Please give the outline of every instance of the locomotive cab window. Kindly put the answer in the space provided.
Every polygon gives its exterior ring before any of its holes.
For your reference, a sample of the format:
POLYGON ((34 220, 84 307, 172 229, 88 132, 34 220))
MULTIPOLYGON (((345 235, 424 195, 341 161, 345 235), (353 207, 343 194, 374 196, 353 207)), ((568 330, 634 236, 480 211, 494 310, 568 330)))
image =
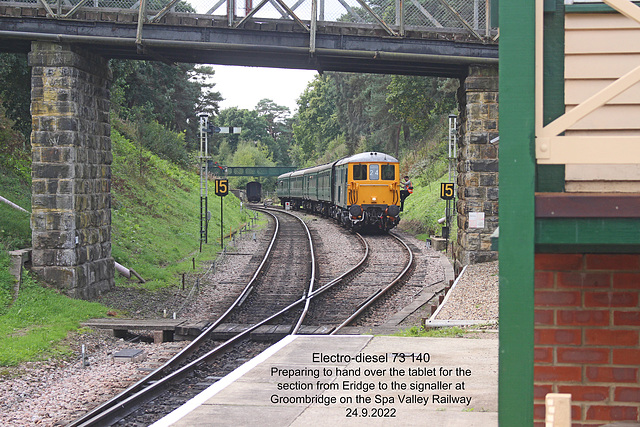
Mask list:
POLYGON ((378 180, 379 178, 379 165, 375 164, 371 164, 369 168, 369 180, 378 180))
POLYGON ((381 174, 382 180, 395 180, 395 166, 393 165, 382 165, 381 168, 381 174))
POLYGON ((353 165, 353 179, 356 180, 367 180, 367 165, 353 165))

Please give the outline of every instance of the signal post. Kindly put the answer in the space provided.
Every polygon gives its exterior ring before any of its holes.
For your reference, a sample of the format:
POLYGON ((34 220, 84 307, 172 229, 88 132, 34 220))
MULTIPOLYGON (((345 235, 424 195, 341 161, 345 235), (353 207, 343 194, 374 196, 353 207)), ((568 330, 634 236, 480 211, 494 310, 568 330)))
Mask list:
MULTIPOLYGON (((241 127, 218 127, 208 122, 209 116, 206 112, 198 114, 200 122, 200 150, 199 154, 200 166, 200 251, 202 251, 202 243, 208 243, 208 223, 211 218, 211 213, 208 209, 208 187, 209 161, 211 158, 208 153, 208 136, 214 134, 239 134, 241 131, 241 127)), ((221 197, 221 246, 223 246, 223 197, 228 194, 229 187, 227 179, 216 179, 215 184, 215 194, 221 197)))
POLYGON ((221 247, 225 246, 224 245, 224 236, 223 213, 223 197, 228 194, 228 179, 215 179, 215 194, 220 196, 220 233, 221 247))

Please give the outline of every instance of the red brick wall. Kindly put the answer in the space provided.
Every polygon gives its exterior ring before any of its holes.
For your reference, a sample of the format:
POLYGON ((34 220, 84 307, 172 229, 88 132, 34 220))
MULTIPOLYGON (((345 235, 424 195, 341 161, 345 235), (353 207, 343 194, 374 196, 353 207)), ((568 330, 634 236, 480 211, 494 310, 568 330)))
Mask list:
POLYGON ((537 254, 535 260, 535 318, 534 417, 538 426, 545 420, 544 397, 548 392, 571 393, 573 426, 605 424, 612 421, 640 421, 640 255, 592 254, 537 254))

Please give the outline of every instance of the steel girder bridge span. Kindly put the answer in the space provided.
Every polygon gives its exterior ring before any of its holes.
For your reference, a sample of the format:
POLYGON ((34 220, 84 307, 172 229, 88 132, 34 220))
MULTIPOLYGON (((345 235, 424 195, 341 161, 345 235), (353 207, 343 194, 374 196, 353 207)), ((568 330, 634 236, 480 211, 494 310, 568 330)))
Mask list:
POLYGON ((0 51, 29 52, 33 40, 85 45, 93 52, 107 58, 158 60, 168 62, 206 63, 338 71, 465 77, 469 65, 496 64, 498 59, 497 29, 491 27, 489 0, 267 0, 189 0, 0 0, 0 51))

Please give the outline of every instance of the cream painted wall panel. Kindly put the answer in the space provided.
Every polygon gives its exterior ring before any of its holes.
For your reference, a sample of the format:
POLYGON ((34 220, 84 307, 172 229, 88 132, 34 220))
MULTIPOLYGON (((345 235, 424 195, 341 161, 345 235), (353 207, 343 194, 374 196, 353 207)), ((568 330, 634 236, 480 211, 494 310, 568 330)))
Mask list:
MULTIPOLYGON (((616 79, 640 65, 640 24, 620 14, 613 13, 597 14, 574 14, 570 13, 565 15, 565 96, 566 110, 570 111, 573 107, 598 92, 616 79)), ((565 134, 569 136, 636 136, 640 145, 640 82, 593 112, 570 128, 565 134)), ((565 189, 569 192, 640 192, 640 159, 629 159, 629 165, 611 165, 603 164, 581 165, 565 165, 565 189)))
MULTIPOLYGON (((640 53, 633 53, 631 54, 608 54, 586 55, 565 55, 565 79, 616 79, 640 65, 640 53)), ((640 38, 640 29, 635 36, 640 38)))
POLYGON ((569 181, 565 181, 565 192, 579 192, 584 193, 588 192, 611 193, 633 193, 640 192, 640 182, 636 181, 569 181))
MULTIPOLYGON (((613 130, 636 129, 640 128, 640 105, 606 105, 599 108, 569 128, 570 129, 595 129, 603 130, 608 129, 613 130)), ((572 106, 567 106, 567 111, 571 110, 572 106)))
POLYGON ((565 132, 565 135, 570 136, 633 136, 640 136, 640 129, 616 130, 595 130, 590 129, 586 130, 569 130, 565 132))
POLYGON ((632 29, 621 29, 619 30, 571 31, 565 31, 565 55, 578 54, 609 53, 635 53, 640 52, 640 39, 638 30, 632 29))
POLYGON ((570 13, 565 15, 565 30, 586 29, 617 29, 636 28, 640 29, 640 23, 619 14, 607 13, 600 13, 578 14, 570 13))
MULTIPOLYGON (((615 80, 567 80, 565 83, 565 102, 567 105, 574 106, 585 100, 607 86, 615 80)), ((608 102, 607 105, 616 104, 640 104, 640 82, 608 102)))
POLYGON ((593 165, 566 165, 565 170, 565 177, 567 181, 583 181, 588 180, 609 181, 640 180, 640 164, 623 164, 621 165, 595 164, 593 165))

